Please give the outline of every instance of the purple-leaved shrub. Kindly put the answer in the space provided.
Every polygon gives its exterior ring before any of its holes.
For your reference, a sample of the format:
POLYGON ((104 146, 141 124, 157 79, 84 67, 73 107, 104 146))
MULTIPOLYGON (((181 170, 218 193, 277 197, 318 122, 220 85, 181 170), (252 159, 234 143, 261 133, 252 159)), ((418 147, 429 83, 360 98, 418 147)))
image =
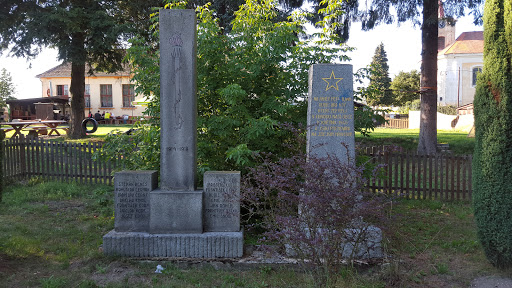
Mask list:
MULTIPOLYGON (((277 158, 271 154, 260 154, 263 160, 262 164, 252 169, 243 179, 242 200, 242 208, 247 226, 262 229, 260 242, 276 244, 284 247, 303 263, 314 264, 329 275, 339 269, 339 265, 356 258, 369 256, 362 249, 373 249, 367 240, 372 237, 376 227, 383 228, 387 227, 388 221, 385 211, 391 200, 386 196, 367 192, 363 189, 366 182, 364 175, 364 164, 359 166, 343 163, 337 158, 330 156, 324 158, 306 157, 301 141, 306 141, 302 130, 287 127, 297 136, 296 149, 292 149, 295 153, 284 158, 277 158)), ((382 168, 378 166, 373 168, 374 172, 382 168)), ((344 146, 340 142, 340 150, 344 146)))

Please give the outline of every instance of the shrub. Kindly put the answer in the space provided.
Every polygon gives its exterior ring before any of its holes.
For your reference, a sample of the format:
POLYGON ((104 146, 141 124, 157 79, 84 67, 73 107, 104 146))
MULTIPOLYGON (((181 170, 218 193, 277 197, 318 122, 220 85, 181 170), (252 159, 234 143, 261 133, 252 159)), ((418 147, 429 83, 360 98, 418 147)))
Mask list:
MULTIPOLYGON (((264 231, 260 240, 263 243, 277 243, 291 251, 304 264, 311 263, 319 267, 322 282, 327 281, 340 267, 343 261, 357 258, 377 247, 364 247, 366 238, 376 231, 371 229, 371 224, 386 227, 385 206, 390 202, 381 195, 365 192, 364 165, 358 166, 343 163, 335 157, 318 158, 311 156, 307 158, 302 149, 296 149, 294 154, 289 157, 276 159, 273 154, 261 155, 264 163, 252 169, 243 181, 242 205, 248 227, 261 229, 264 231)), ((297 142, 304 141, 300 130, 296 130, 297 142)), ((376 172, 381 167, 375 167, 376 172)))
POLYGON ((415 111, 419 111, 420 109, 420 99, 416 99, 416 100, 406 102, 405 105, 401 106, 399 110, 398 110, 400 114, 408 114, 410 110, 415 111))
POLYGON ((498 0, 489 0, 485 2, 484 25, 484 70, 478 77, 474 103, 475 119, 475 143, 473 163, 473 183, 474 191, 473 195, 474 211, 480 241, 487 257, 492 264, 498 267, 504 268, 512 266, 512 222, 509 215, 512 210, 512 149, 512 116, 510 112, 512 108, 512 77, 511 73, 512 49, 511 10, 510 2, 498 0))
POLYGON ((446 105, 442 106, 438 106, 437 109, 438 112, 441 113, 448 115, 457 115, 457 111, 455 106, 451 105, 446 105))

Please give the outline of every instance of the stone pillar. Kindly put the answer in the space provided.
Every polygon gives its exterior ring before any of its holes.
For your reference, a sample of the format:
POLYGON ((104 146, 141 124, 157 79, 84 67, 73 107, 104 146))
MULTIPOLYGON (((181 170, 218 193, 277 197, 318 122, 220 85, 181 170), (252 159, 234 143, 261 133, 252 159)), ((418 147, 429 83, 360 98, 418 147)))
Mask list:
POLYGON ((353 98, 353 78, 352 65, 344 64, 317 64, 311 66, 309 73, 309 85, 308 116, 307 151, 308 155, 314 155, 317 157, 326 157, 328 154, 336 157, 343 163, 354 163, 355 159, 354 109, 353 98))
POLYGON ((202 191, 196 191, 196 158, 197 126, 196 121, 197 115, 196 76, 196 19, 194 10, 171 10, 161 9, 160 14, 160 81, 161 93, 160 97, 161 147, 161 184, 159 189, 152 192, 150 198, 151 208, 150 233, 203 233, 202 191))
POLYGON ((194 10, 175 10, 161 9, 160 14, 160 94, 161 152, 161 169, 160 176, 162 189, 176 191, 194 191, 196 187, 196 154, 197 130, 196 69, 196 19, 194 10))

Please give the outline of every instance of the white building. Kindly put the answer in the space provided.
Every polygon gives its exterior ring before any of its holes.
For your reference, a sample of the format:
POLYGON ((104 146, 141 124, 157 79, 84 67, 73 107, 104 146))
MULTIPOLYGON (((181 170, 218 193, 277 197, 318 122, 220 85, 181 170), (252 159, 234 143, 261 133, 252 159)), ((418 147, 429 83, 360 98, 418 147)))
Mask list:
MULTIPOLYGON (((131 105, 133 101, 143 101, 143 96, 135 95, 133 82, 131 83, 131 76, 128 68, 116 73, 109 73, 97 72, 93 75, 88 75, 86 67, 85 82, 85 106, 84 114, 87 116, 90 110, 94 115, 97 111, 114 113, 115 117, 124 115, 133 116, 141 116, 145 108, 140 106, 131 105)), ((42 81, 42 97, 53 96, 57 96, 63 98, 69 98, 69 89, 71 82, 71 63, 64 63, 36 76, 42 81)))
POLYGON ((448 40, 451 36, 447 34, 455 34, 455 29, 445 30, 440 26, 439 32, 438 71, 438 82, 437 86, 438 100, 438 105, 452 105, 457 107, 472 103, 474 98, 477 74, 482 71, 483 65, 483 51, 484 43, 482 31, 470 32, 464 32, 452 43, 445 41, 441 38, 448 40))

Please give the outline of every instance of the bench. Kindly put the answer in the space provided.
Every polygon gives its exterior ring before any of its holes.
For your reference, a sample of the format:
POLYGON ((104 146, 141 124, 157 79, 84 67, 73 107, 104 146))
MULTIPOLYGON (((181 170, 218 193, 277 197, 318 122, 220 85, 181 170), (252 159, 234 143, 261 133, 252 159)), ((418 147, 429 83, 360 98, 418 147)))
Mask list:
POLYGON ((68 125, 64 125, 62 126, 57 126, 57 129, 61 129, 65 131, 66 131, 67 134, 70 128, 68 125))
POLYGON ((49 127, 45 126, 30 126, 26 128, 23 130, 31 131, 35 131, 40 135, 47 135, 49 127))

